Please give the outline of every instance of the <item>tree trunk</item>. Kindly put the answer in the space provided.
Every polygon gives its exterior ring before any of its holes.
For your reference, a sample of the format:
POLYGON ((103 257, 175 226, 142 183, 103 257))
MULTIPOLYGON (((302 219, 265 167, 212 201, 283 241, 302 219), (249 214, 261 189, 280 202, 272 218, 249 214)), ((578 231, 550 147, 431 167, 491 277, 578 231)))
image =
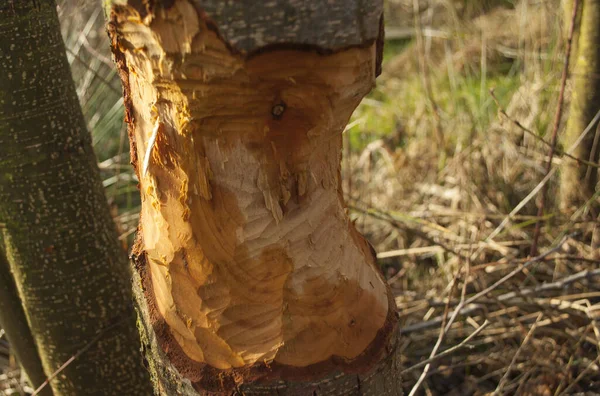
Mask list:
MULTIPOLYGON (((569 114, 564 139, 564 145, 567 149, 574 144, 593 119, 600 107, 600 3, 596 0, 582 0, 580 6, 581 12, 577 51, 577 58, 573 74, 573 89, 569 114)), ((595 193, 598 173, 597 168, 588 166, 565 157, 561 173, 560 202, 562 211, 569 212, 585 204, 595 193)), ((600 132, 596 121, 591 130, 572 153, 577 158, 587 161, 597 162, 600 158, 600 132)), ((598 208, 597 204, 593 207, 598 208)))
POLYGON ((108 12, 113 51, 123 83, 133 163, 140 181, 142 210, 134 256, 137 280, 134 285, 142 323, 142 340, 158 394, 246 394, 334 395, 352 394, 397 395, 402 393, 397 368, 395 303, 377 267, 372 249, 347 218, 341 191, 340 169, 342 132, 353 110, 372 87, 381 62, 382 2, 354 0, 199 1, 177 0, 146 2, 114 1, 108 12))
POLYGON ((53 373, 78 351, 87 348, 50 384, 56 395, 72 395, 147 394, 151 391, 146 370, 142 366, 132 307, 126 256, 119 245, 114 225, 110 217, 89 136, 80 109, 60 33, 55 4, 51 1, 24 1, 4 1, 0 7, 0 138, 0 220, 7 258, 30 329, 37 346, 46 376, 53 373))
MULTIPOLYGON (((4 254, 2 239, 0 235, 0 326, 5 332, 10 345, 11 352, 15 355, 21 366, 25 371, 30 382, 34 388, 40 386, 46 379, 41 363, 38 352, 26 319, 9 266, 4 254)), ((52 395, 51 388, 46 388, 39 395, 46 396, 52 395)))

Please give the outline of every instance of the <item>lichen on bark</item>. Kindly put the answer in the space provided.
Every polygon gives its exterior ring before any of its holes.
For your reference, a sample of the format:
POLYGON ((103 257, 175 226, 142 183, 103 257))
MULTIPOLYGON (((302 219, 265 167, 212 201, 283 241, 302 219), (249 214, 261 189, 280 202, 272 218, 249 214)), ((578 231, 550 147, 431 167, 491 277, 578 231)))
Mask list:
POLYGON ((92 340, 99 338, 85 352, 66 367, 51 383, 55 395, 93 394, 147 394, 151 392, 148 376, 141 362, 131 299, 127 258, 118 241, 115 228, 109 213, 89 135, 81 111, 67 60, 54 1, 10 1, 0 5, 0 100, 0 220, 6 255, 31 332, 38 348, 45 375, 49 376, 92 340))

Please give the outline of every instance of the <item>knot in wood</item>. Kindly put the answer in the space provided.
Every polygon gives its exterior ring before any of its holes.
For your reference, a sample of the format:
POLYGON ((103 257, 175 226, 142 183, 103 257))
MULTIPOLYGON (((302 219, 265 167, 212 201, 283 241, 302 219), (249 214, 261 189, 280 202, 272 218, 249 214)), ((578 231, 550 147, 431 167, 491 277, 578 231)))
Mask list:
POLYGON ((286 106, 285 102, 281 101, 281 102, 277 104, 272 107, 271 112, 273 119, 277 120, 281 119, 282 116, 285 111, 287 106, 286 106))

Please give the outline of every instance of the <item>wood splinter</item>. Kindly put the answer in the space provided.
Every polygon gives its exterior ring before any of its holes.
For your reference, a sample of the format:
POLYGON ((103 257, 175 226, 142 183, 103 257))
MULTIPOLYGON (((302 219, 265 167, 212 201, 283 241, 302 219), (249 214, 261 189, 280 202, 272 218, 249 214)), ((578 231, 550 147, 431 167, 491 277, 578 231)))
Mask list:
POLYGON ((157 120, 153 129, 150 137, 147 144, 147 148, 144 155, 142 171, 142 176, 146 176, 146 175, 150 161, 151 156, 156 140, 159 130, 161 123, 157 120))

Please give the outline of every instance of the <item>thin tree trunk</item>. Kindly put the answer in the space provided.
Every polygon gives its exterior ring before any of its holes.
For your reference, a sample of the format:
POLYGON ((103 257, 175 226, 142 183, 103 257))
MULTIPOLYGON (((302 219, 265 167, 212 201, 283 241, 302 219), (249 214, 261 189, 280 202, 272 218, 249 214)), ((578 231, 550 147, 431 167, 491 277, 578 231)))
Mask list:
POLYGON ((151 6, 134 1, 116 1, 108 11, 112 46, 124 87, 126 111, 133 163, 140 181, 142 208, 138 238, 134 251, 136 271, 134 287, 142 321, 142 339, 158 394, 219 394, 336 395, 353 394, 398 395, 402 392, 397 368, 395 304, 368 243, 359 235, 346 215, 341 190, 340 166, 343 130, 353 110, 372 87, 381 62, 382 2, 353 0, 199 1, 154 1, 151 6))
POLYGON ((147 394, 151 392, 147 374, 141 362, 131 300, 127 259, 118 242, 114 225, 110 217, 89 136, 80 109, 61 38, 55 4, 51 1, 24 1, 4 1, 0 7, 0 182, 0 219, 7 257, 32 335, 37 345, 46 375, 50 375, 92 340, 98 338, 85 353, 72 362, 50 385, 56 395, 78 395, 147 394))
MULTIPOLYGON (((35 343, 31 334, 11 272, 3 250, 2 238, 0 236, 0 326, 5 332, 10 345, 11 352, 15 355, 21 366, 25 371, 33 387, 38 388, 46 379, 35 343)), ((46 388, 39 394, 46 396, 52 395, 51 388, 46 388)))
MULTIPOLYGON (((573 89, 569 115, 564 138, 564 146, 568 148, 574 144, 600 109, 600 2, 596 0, 583 0, 580 6, 580 24, 577 51, 577 58, 573 74, 573 89)), ((560 199, 561 209, 565 211, 571 211, 583 205, 594 195, 596 187, 598 172, 596 168, 565 158, 561 173, 560 199)), ((587 161, 597 162, 600 158, 600 148, 598 122, 596 122, 592 129, 572 153, 575 157, 587 161)), ((598 208, 597 204, 593 207, 598 208)))

